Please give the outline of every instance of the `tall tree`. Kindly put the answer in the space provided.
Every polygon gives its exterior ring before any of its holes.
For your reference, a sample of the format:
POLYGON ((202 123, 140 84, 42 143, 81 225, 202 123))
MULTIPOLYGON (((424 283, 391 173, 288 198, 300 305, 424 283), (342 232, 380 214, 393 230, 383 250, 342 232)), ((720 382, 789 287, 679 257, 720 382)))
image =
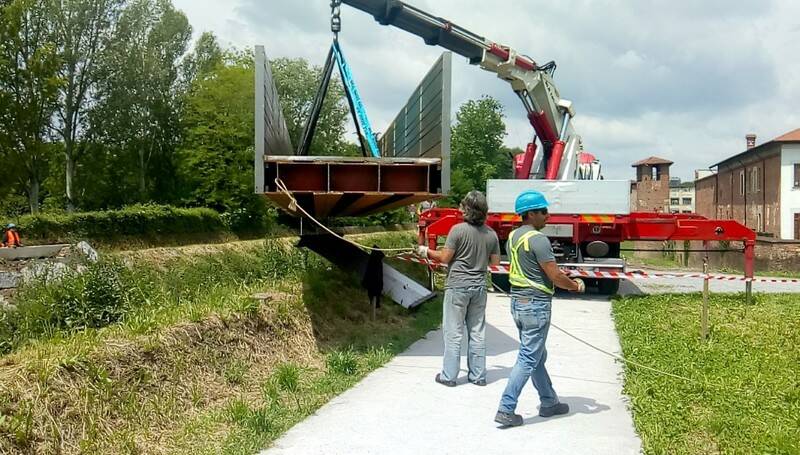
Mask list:
POLYGON ((502 142, 506 132, 502 105, 492 97, 485 96, 477 100, 470 100, 461 105, 456 115, 456 122, 452 130, 451 195, 450 200, 456 204, 469 191, 475 189, 485 191, 487 179, 509 176, 512 164, 507 152, 501 153, 504 149, 502 142))
MULTIPOLYGON (((310 113, 322 74, 322 67, 310 66, 306 60, 280 58, 270 61, 274 79, 281 101, 292 144, 297 146, 310 113)), ((310 151, 311 155, 342 155, 346 149, 344 135, 348 112, 348 108, 344 97, 344 89, 336 77, 331 82, 315 132, 310 151)))
POLYGON ((86 122, 88 112, 92 102, 92 92, 97 83, 99 63, 113 33, 117 17, 125 0, 49 0, 48 13, 54 22, 57 42, 62 63, 59 76, 65 81, 61 88, 56 130, 64 142, 66 203, 68 211, 73 211, 75 207, 74 180, 76 164, 85 150, 81 142, 88 130, 86 122))
POLYGON ((187 97, 184 118, 184 141, 179 150, 179 173, 186 184, 185 203, 208 206, 224 212, 252 209, 259 202, 252 191, 253 168, 252 164, 254 136, 253 126, 254 64, 252 56, 248 54, 229 53, 224 64, 218 66, 204 77, 200 77, 195 80, 187 97))
POLYGON ((204 32, 198 39, 191 53, 184 59, 182 67, 182 80, 187 88, 199 77, 203 77, 212 73, 216 67, 223 64, 225 56, 223 51, 215 35, 211 32, 204 32))
POLYGON ((174 8, 170 0, 134 0, 125 8, 118 21, 115 33, 100 70, 103 79, 98 83, 98 106, 92 118, 104 140, 121 148, 123 152, 133 155, 136 159, 138 190, 141 200, 147 200, 149 196, 151 162, 156 158, 160 166, 169 167, 179 134, 178 99, 178 80, 181 56, 185 53, 191 34, 191 28, 184 14, 174 8))
POLYGON ((0 100, 2 104, 0 111, 0 147, 12 158, 4 161, 26 190, 31 211, 36 214, 39 210, 39 189, 47 168, 47 162, 51 149, 45 138, 55 106, 60 81, 57 76, 58 58, 51 40, 52 32, 46 11, 44 0, 13 0, 0 8, 0 100))
MULTIPOLYGON (((249 53, 228 52, 223 63, 218 65, 210 72, 196 78, 187 97, 184 118, 184 141, 179 150, 181 175, 186 184, 185 203, 209 206, 231 214, 245 213, 250 219, 257 218, 264 209, 262 198, 255 197, 252 191, 253 168, 252 164, 254 136, 253 126, 254 68, 253 56, 249 53)), ((313 99, 320 70, 309 66, 305 61, 280 59, 272 62, 272 70, 290 128, 296 141, 304 122, 303 111, 313 99)), ((347 112, 344 107, 340 88, 331 92, 323 110, 314 143, 316 149, 330 152, 347 147, 343 135, 347 112)))

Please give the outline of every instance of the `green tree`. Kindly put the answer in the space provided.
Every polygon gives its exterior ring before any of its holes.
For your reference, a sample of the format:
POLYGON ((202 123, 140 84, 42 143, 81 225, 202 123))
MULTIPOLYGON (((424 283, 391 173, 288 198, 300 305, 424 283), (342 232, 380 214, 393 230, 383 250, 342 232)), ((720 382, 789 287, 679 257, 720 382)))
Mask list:
POLYGON ((93 101, 92 92, 96 87, 100 63, 114 31, 117 18, 120 13, 125 0, 48 0, 47 12, 54 25, 55 37, 61 62, 59 73, 64 82, 60 89, 56 129, 64 144, 65 180, 65 193, 68 211, 75 210, 75 195, 73 189, 76 164, 87 148, 86 134, 90 132, 87 123, 87 114, 93 101))
POLYGON ((0 99, 2 106, 0 113, 0 146, 9 159, 4 160, 5 173, 16 176, 17 183, 23 186, 28 196, 30 210, 36 214, 39 210, 39 197, 40 185, 45 176, 52 148, 45 140, 54 110, 60 81, 57 74, 59 60, 51 40, 52 30, 43 0, 12 0, 0 8, 0 99))
MULTIPOLYGON (((270 61, 275 84, 279 94, 292 144, 297 148, 306 122, 309 117, 322 75, 322 67, 310 66, 306 60, 280 58, 270 61)), ((349 111, 344 96, 344 88, 335 75, 330 84, 315 132, 310 151, 310 155, 343 155, 347 149, 344 140, 345 126, 349 111)))
POLYGON ((191 83, 198 78, 212 73, 215 68, 223 63, 225 57, 224 52, 214 34, 210 32, 204 32, 197 40, 192 51, 184 60, 182 66, 182 80, 185 85, 187 90, 191 83))
POLYGON ((184 140, 178 151, 179 173, 185 185, 185 203, 210 207, 223 212, 252 213, 264 210, 263 202, 253 193, 252 186, 254 175, 253 165, 254 123, 254 63, 252 55, 232 52, 226 56, 225 61, 210 72, 196 79, 187 96, 183 120, 184 128, 184 140))
POLYGON ((452 130, 451 192, 449 200, 456 205, 470 190, 477 189, 485 192, 487 179, 498 178, 510 178, 513 164, 502 142, 506 132, 502 105, 492 97, 485 96, 477 100, 470 100, 461 105, 456 115, 456 122, 452 130))
MULTIPOLYGON (((245 224, 259 224, 266 209, 263 199, 253 194, 254 92, 254 62, 252 54, 232 51, 211 72, 199 74, 192 84, 185 103, 183 142, 178 153, 180 175, 185 185, 184 200, 187 204, 208 206, 229 214, 234 228, 243 228, 245 224)), ((280 59, 272 62, 273 77, 279 82, 278 88, 290 131, 294 132, 293 141, 300 135, 307 111, 303 111, 313 99, 320 70, 309 66, 305 61, 280 59)), ((312 148, 312 152, 350 150, 343 139, 344 127, 348 111, 343 107, 342 92, 333 90, 325 104, 312 148)))
MULTIPOLYGON (((179 105, 178 80, 181 57, 186 51, 192 31, 185 16, 173 7, 170 0, 135 0, 128 5, 120 16, 114 36, 98 73, 102 76, 97 85, 99 103, 92 115, 92 125, 105 143, 112 144, 121 152, 130 156, 128 163, 135 162, 137 188, 140 201, 150 200, 151 171, 172 170, 173 153, 179 138, 179 105), (154 159, 159 166, 151 166, 154 159)), ((171 179, 171 175, 161 175, 162 179, 171 179)))

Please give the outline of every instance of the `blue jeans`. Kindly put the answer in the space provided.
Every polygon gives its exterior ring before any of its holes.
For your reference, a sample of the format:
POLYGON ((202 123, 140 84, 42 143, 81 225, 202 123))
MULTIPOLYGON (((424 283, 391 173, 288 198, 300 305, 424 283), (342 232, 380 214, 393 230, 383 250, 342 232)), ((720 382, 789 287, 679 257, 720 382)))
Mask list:
POLYGON ((547 356, 545 345, 550 325, 551 313, 551 299, 525 299, 511 298, 511 314, 519 331, 520 347, 517 360, 512 370, 499 406, 499 411, 510 413, 515 411, 519 396, 529 377, 538 392, 542 408, 553 406, 559 402, 546 369, 545 364, 547 356))
POLYGON ((455 381, 460 369, 460 354, 465 325, 468 333, 467 353, 468 379, 473 382, 485 380, 485 313, 487 298, 487 291, 485 286, 475 286, 460 288, 449 288, 445 290, 443 316, 444 348, 442 380, 455 381))

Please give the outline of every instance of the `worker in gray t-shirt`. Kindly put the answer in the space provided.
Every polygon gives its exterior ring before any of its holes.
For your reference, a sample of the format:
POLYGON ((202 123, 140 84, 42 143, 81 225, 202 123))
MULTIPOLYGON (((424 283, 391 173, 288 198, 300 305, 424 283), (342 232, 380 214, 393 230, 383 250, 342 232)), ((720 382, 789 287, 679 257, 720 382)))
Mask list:
POLYGON ((444 351, 442 372, 435 376, 436 382, 450 387, 455 386, 460 366, 461 345, 465 325, 468 333, 467 351, 468 381, 481 386, 486 385, 485 352, 485 313, 487 297, 487 268, 489 264, 496 265, 500 263, 500 251, 498 238, 495 232, 485 224, 488 208, 485 196, 480 191, 472 191, 460 202, 465 222, 455 225, 450 231, 444 246, 441 250, 430 250, 425 246, 420 246, 417 251, 420 256, 448 264, 448 273, 445 285, 443 316, 444 351))

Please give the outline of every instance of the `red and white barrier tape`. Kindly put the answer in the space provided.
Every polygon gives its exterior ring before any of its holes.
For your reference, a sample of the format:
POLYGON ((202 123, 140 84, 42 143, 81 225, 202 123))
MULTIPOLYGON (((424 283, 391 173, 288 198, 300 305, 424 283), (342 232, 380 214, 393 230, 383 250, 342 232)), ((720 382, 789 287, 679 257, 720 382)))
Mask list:
MULTIPOLYGON (((594 278, 614 278, 641 279, 664 278, 668 279, 697 278, 703 279, 707 277, 711 280, 728 281, 745 281, 775 283, 800 283, 800 279, 762 278, 748 278, 740 276, 720 275, 697 273, 649 273, 641 271, 631 272, 595 271, 572 269, 561 269, 564 273, 571 277, 594 278)), ((420 258, 412 255, 400 255, 396 258, 406 261, 418 263, 440 268, 445 268, 448 266, 438 262, 420 258)), ((506 274, 509 272, 509 267, 506 263, 500 265, 487 267, 491 273, 506 274)))

